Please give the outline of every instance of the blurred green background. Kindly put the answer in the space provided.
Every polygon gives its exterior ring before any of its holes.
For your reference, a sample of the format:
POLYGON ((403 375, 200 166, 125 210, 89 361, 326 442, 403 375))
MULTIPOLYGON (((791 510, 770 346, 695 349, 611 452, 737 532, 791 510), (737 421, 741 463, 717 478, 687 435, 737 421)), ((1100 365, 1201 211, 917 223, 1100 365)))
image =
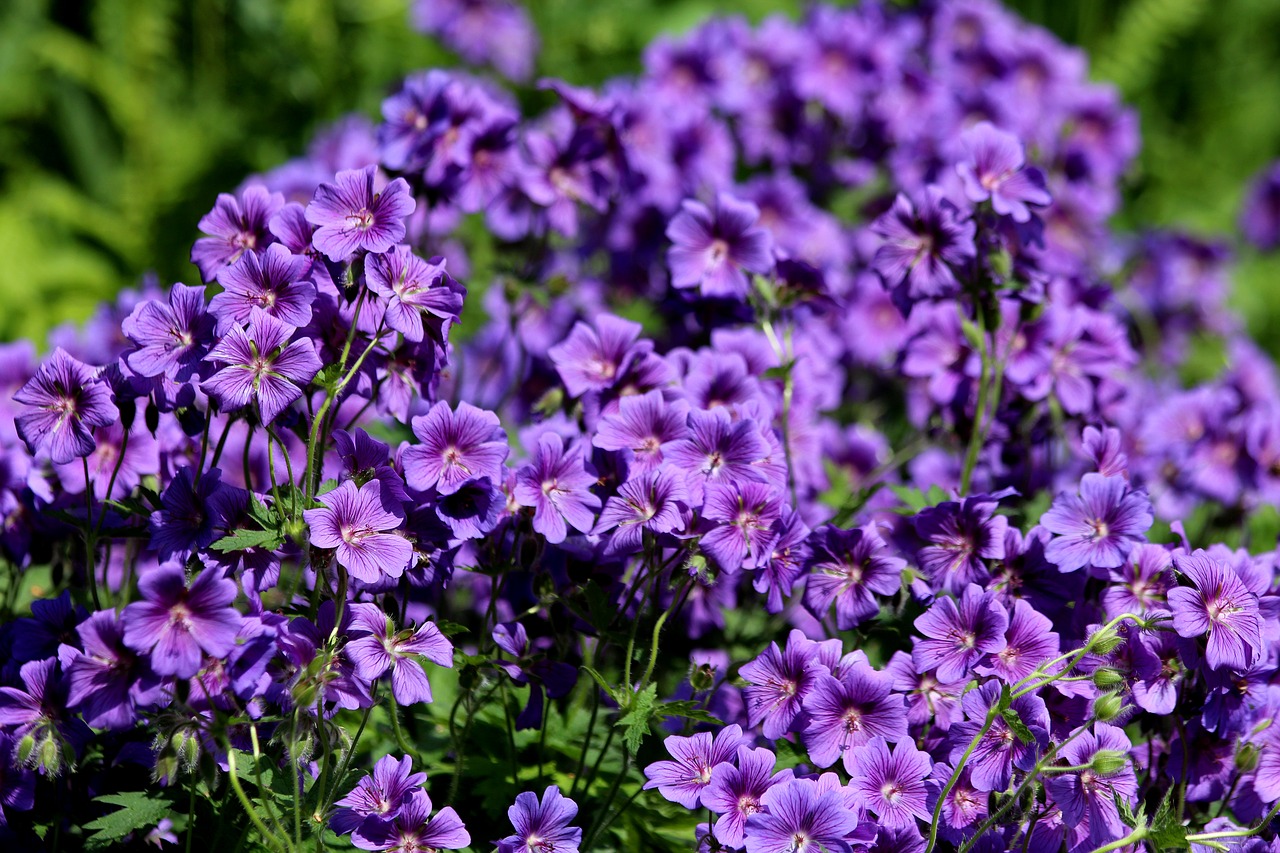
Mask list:
MULTIPOLYGON (((58 321, 83 318, 95 304, 154 269, 163 282, 196 279, 186 255, 200 216, 246 175, 300 154, 316 128, 354 110, 373 116, 389 88, 408 70, 454 62, 451 54, 407 26, 407 0, 0 0, 0 339, 43 336, 58 321)), ((1113 81, 1141 114, 1143 147, 1120 225, 1180 226, 1234 240, 1235 220, 1246 180, 1280 152, 1280 1, 1257 0, 1014 0, 1013 9, 1090 52, 1094 78, 1113 81)), ((801 0, 531 0, 530 8, 543 42, 538 71, 586 85, 638 69, 641 50, 657 33, 680 33, 715 12, 734 12, 758 19, 773 11, 797 14, 801 0)), ((1254 333, 1274 352, 1280 352, 1280 260, 1242 253, 1234 294, 1254 333)))

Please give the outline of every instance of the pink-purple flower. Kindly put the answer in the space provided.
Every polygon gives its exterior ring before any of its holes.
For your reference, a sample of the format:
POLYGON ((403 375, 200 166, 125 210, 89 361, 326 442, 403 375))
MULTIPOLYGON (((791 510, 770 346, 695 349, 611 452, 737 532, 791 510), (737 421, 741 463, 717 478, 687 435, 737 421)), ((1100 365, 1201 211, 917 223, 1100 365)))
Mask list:
POLYGON ((380 191, 376 191, 377 167, 371 165, 364 168, 338 172, 333 183, 320 184, 305 212, 306 220, 317 227, 312 239, 314 247, 334 262, 343 261, 358 251, 378 253, 386 252, 403 239, 406 232, 405 219, 414 212, 416 205, 408 184, 403 178, 395 178, 380 191))
POLYGON ((63 464, 89 455, 96 445, 92 430, 115 423, 119 416, 108 385, 97 378, 93 369, 72 357, 59 347, 12 399, 26 407, 15 417, 17 432, 33 454, 45 449, 54 463, 63 464))
POLYGON ((124 645, 141 655, 146 655, 156 674, 190 678, 200 671, 205 655, 215 658, 225 657, 233 648, 243 618, 233 606, 237 585, 214 567, 201 570, 188 587, 182 565, 170 562, 146 572, 139 581, 139 592, 142 599, 126 606, 121 618, 124 645))
POLYGON ((319 548, 335 549, 336 561, 356 578, 367 583, 375 583, 386 577, 400 577, 413 560, 414 550, 411 541, 396 532, 403 524, 404 516, 387 509, 383 504, 380 484, 375 478, 358 488, 350 479, 319 497, 322 507, 304 511, 303 515, 310 528, 310 543, 319 548))

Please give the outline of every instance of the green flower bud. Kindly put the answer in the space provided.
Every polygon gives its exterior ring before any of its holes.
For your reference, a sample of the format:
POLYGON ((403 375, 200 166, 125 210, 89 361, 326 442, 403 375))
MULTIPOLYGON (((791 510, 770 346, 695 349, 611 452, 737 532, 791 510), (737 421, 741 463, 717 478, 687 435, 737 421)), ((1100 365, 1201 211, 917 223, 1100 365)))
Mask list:
POLYGON ((35 749, 36 742, 33 734, 28 733, 20 739, 16 752, 17 763, 21 765, 26 765, 30 762, 35 749))
POLYGON ((1113 626, 1098 630, 1088 641, 1088 648, 1090 652, 1100 655, 1106 655, 1115 651, 1125 640, 1113 626))
POLYGON ((1244 743, 1238 750, 1235 755, 1235 764, 1237 769, 1245 774, 1256 769, 1258 765, 1260 757, 1260 751, 1256 746, 1250 743, 1244 743))
POLYGON ((1093 712, 1096 719, 1102 722, 1108 722, 1118 717, 1124 708, 1123 701, 1117 693, 1107 693, 1100 696, 1094 701, 1093 712))
POLYGON ((1120 772, 1128 763, 1129 759, 1125 753, 1114 750, 1103 749, 1097 752, 1090 763, 1091 768, 1099 775, 1107 776, 1120 772))
POLYGON ((715 669, 709 664, 704 663, 694 668, 690 674, 690 683, 695 692, 704 692, 711 689, 715 683, 715 669))
POLYGON ((1117 669, 1109 667, 1102 667, 1095 671, 1092 678, 1094 684, 1098 687, 1104 689, 1108 689, 1116 687, 1124 683, 1124 676, 1117 669))

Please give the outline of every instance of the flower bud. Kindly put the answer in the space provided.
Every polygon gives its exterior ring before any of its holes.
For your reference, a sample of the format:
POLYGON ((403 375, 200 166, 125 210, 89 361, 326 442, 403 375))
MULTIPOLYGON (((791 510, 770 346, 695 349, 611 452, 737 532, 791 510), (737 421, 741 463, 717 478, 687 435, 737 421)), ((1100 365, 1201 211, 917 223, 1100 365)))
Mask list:
POLYGON ((1096 752, 1090 763, 1091 768, 1099 775, 1107 776, 1120 772, 1128 763, 1128 757, 1125 753, 1115 750, 1103 749, 1096 752))
POLYGON ((1100 655, 1107 655, 1114 651, 1123 643, 1124 639, 1114 627, 1109 627, 1098 630, 1090 637, 1087 648, 1090 652, 1100 655))
POLYGON ((1095 671, 1092 678, 1094 685, 1105 690, 1119 686, 1123 684, 1125 680, 1123 674, 1117 669, 1110 667, 1102 667, 1095 671))
POLYGON ((1123 701, 1117 693, 1107 693, 1100 696, 1094 701, 1093 710, 1094 717, 1100 722, 1109 722, 1119 716, 1123 710, 1123 701))
POLYGON ((693 668, 690 674, 690 684, 695 692, 704 692, 711 689, 715 683, 715 670, 710 664, 704 663, 693 668))
POLYGON ((1254 745, 1250 743, 1244 743, 1236 752, 1234 761, 1237 769, 1243 773, 1247 773, 1256 769, 1259 763, 1260 755, 1259 749, 1254 745))

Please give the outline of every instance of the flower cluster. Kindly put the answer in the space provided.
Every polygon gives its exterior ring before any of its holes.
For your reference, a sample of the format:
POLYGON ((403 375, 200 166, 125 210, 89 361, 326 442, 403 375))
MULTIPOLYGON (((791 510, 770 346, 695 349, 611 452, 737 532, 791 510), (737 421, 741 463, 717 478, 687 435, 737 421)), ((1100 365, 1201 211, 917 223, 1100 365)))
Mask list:
MULTIPOLYGON (((0 551, 8 568, 0 666, 0 837, 26 843, 57 831, 94 843, 231 829, 276 852, 343 843, 385 851, 464 849, 481 837, 505 851, 656 849, 843 851, 1182 849, 1269 834, 1280 803, 1280 745, 1274 731, 1280 626, 1273 503, 1280 471, 1280 381, 1258 349, 1237 342, 1225 373, 1194 386, 1182 382, 1186 341, 1240 330, 1223 301, 1227 250, 1182 234, 1112 232, 1120 178, 1138 148, 1135 118, 1071 50, 982 0, 813 9, 801 21, 718 19, 647 49, 642 75, 590 90, 543 80, 544 114, 523 116, 514 96, 486 78, 437 69, 410 76, 383 104, 381 123, 344 120, 302 157, 216 198, 190 254, 202 283, 124 294, 80 329, 55 330, 43 362, 26 343, 0 347, 7 418, 0 422, 0 551)), ((470 59, 525 78, 533 32, 507 0, 417 4, 418 23, 470 59)), ((1265 244, 1266 212, 1253 211, 1249 239, 1265 244)))

